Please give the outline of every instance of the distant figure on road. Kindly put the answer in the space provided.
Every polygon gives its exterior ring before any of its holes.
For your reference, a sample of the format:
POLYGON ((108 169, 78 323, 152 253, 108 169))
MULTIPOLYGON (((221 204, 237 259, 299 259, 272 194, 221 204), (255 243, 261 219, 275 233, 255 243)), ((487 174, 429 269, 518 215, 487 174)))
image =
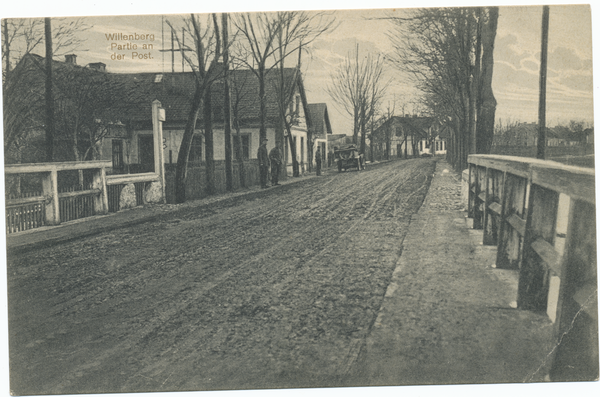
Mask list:
POLYGON ((278 183, 278 179, 281 168, 282 160, 280 151, 276 145, 269 153, 269 157, 271 166, 271 178, 272 186, 281 185, 278 183))
POLYGON ((320 150, 320 146, 318 146, 315 154, 316 170, 316 175, 319 176, 321 175, 322 157, 321 151, 320 150))
POLYGON ((328 165, 328 167, 331 167, 334 156, 334 155, 333 151, 329 151, 327 159, 328 165))
POLYGON ((260 182, 262 188, 268 188, 267 181, 268 177, 269 165, 269 158, 266 146, 268 141, 265 137, 262 141, 258 149, 257 156, 259 164, 260 182))

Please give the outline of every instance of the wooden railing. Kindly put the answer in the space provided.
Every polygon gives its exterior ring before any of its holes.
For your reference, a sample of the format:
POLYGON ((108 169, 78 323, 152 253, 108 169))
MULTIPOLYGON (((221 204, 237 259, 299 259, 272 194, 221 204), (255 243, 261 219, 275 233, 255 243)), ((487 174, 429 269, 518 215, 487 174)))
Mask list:
POLYGON ((7 234, 19 232, 32 229, 39 227, 44 226, 45 222, 45 198, 41 192, 32 192, 15 197, 9 195, 6 197, 5 210, 6 230, 7 234))
POLYGON ((151 172, 149 173, 129 174, 107 175, 108 209, 109 212, 118 212, 120 209, 120 198, 122 190, 126 185, 131 184, 135 185, 136 204, 140 205, 144 204, 144 199, 143 197, 146 183, 153 182, 161 182, 161 175, 151 172))
POLYGON ((83 210, 87 214, 106 214, 108 209, 106 189, 106 174, 105 169, 111 167, 111 161, 82 161, 78 162, 70 162, 15 164, 5 166, 5 175, 30 174, 38 174, 42 176, 42 192, 40 196, 11 199, 6 201, 7 215, 15 217, 17 212, 20 218, 14 218, 24 226, 7 225, 7 231, 19 231, 44 225, 57 225, 64 221, 71 219, 83 210), (58 171, 76 171, 78 170, 90 170, 92 174, 92 183, 87 190, 59 192, 58 183, 58 171), (89 198, 82 200, 88 202, 84 210, 76 209, 68 203, 76 198, 89 198), (35 208, 30 214, 22 209, 32 204, 35 208), (44 213, 41 220, 39 213, 44 213), (13 210, 20 207, 20 210, 13 210))
POLYGON ((469 155, 469 217, 473 218, 473 228, 483 229, 483 245, 498 245, 496 263, 496 268, 513 269, 519 272, 517 303, 519 309, 545 312, 554 323, 557 347, 555 356, 569 357, 577 357, 578 363, 570 363, 568 367, 593 365, 594 359, 588 356, 595 352, 596 369, 598 348, 597 343, 598 324, 595 201, 595 173, 593 169, 568 166, 554 162, 520 157, 488 155, 469 155), (568 339, 580 334, 595 335, 590 339, 573 341, 569 346, 568 339), (569 351, 564 354, 565 349, 581 349, 581 353, 569 351), (580 333, 572 331, 578 327, 582 329, 580 333), (581 360, 588 362, 581 365, 581 360))

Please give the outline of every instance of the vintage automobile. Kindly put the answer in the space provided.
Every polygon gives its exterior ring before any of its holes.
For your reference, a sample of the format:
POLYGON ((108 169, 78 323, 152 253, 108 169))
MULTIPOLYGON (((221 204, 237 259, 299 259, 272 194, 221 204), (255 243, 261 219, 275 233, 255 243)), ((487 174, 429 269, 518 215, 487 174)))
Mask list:
POLYGON ((338 167, 338 172, 344 171, 350 168, 356 167, 358 171, 365 168, 364 155, 359 153, 356 145, 352 144, 344 147, 334 147, 334 157, 338 167))

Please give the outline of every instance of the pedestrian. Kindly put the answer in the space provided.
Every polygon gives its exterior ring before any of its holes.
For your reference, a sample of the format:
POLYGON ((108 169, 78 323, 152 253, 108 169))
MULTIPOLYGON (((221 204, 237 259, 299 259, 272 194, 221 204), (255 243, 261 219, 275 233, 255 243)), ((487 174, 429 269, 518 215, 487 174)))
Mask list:
POLYGON ((269 153, 269 157, 271 166, 271 178, 272 186, 276 186, 281 185, 278 183, 278 179, 281 168, 282 160, 281 154, 279 149, 276 145, 269 153))
POLYGON ((269 158, 266 145, 268 141, 266 138, 263 138, 260 145, 258 149, 257 155, 259 166, 260 181, 261 187, 264 189, 269 187, 267 184, 269 168, 269 158))
POLYGON ((316 175, 319 176, 321 175, 322 155, 320 150, 320 146, 318 146, 315 154, 316 170, 316 175))

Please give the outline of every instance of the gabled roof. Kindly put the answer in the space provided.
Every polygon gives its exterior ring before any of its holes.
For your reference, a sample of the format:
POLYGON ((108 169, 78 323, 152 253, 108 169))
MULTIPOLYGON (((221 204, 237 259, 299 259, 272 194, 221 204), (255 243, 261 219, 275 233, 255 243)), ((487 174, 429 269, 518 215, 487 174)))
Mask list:
POLYGON ((406 127, 412 134, 422 137, 426 137, 428 129, 430 128, 435 121, 435 119, 431 117, 409 117, 393 116, 385 122, 380 127, 375 130, 374 134, 378 135, 382 133, 390 126, 394 126, 401 125, 406 127))
MULTIPOLYGON (((151 107, 154 100, 158 99, 166 111, 167 122, 186 122, 196 87, 194 72, 166 73, 112 73, 74 64, 53 60, 53 69, 59 74, 66 71, 79 71, 105 77, 105 86, 114 93, 114 103, 110 106, 127 120, 121 121, 147 122, 151 121, 151 107)), ((230 71, 231 100, 233 104, 237 100, 240 119, 247 122, 258 120, 260 108, 258 78, 250 69, 230 71)), ((272 123, 279 118, 279 110, 277 102, 277 83, 280 76, 276 69, 267 74, 265 82, 267 121, 272 123)), ((43 92, 44 82, 43 70, 44 58, 33 54, 22 60, 22 67, 31 68, 32 83, 43 92)), ((213 82, 212 91, 213 121, 223 121, 223 79, 213 82)), ((296 84, 301 95, 304 108, 306 109, 307 103, 301 73, 295 68, 284 68, 284 79, 287 84, 296 84)), ((310 115, 306 114, 307 124, 310 124, 310 115)), ((199 112, 198 120, 202 120, 202 112, 199 112)))
POLYGON ((318 103, 314 104, 308 104, 308 112, 309 112, 313 130, 313 134, 320 135, 332 134, 332 130, 329 118, 327 107, 326 103, 318 103))
MULTIPOLYGON (((129 109, 131 120, 138 121, 146 121, 150 119, 152 101, 158 98, 166 112, 167 121, 183 121, 187 120, 196 85, 195 77, 193 71, 183 73, 149 73, 127 74, 111 74, 111 79, 125 90, 124 105, 129 109)), ((258 120, 260 110, 259 91, 259 82, 257 76, 250 70, 236 70, 230 72, 232 107, 237 103, 240 120, 258 120)), ((279 120, 279 111, 277 101, 276 84, 278 76, 274 71, 267 75, 265 84, 267 120, 279 120)), ((224 81, 220 79, 213 83, 211 93, 212 93, 213 121, 223 121, 223 105, 224 101, 223 90, 224 81)), ((295 68, 285 68, 284 77, 288 82, 297 77, 300 85, 301 81, 295 68)), ((200 112, 197 119, 202 120, 202 112, 200 112)))

